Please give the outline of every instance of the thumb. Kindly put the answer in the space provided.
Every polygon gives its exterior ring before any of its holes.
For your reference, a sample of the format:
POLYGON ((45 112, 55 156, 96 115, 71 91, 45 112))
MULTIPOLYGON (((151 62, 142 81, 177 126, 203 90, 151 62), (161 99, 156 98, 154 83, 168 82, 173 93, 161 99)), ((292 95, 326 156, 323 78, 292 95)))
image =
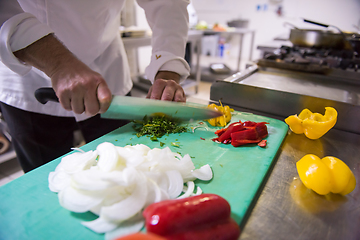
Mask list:
POLYGON ((100 108, 100 109, 99 113, 103 113, 106 112, 110 105, 112 98, 112 94, 106 83, 107 82, 103 82, 98 85, 97 92, 97 97, 99 102, 100 108))

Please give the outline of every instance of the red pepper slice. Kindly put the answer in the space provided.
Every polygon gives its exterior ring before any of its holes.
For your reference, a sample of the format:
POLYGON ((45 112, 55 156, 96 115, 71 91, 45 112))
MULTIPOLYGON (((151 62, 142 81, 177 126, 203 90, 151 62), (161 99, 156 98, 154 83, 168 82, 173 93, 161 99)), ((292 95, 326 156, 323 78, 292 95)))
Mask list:
POLYGON ((261 122, 257 123, 252 121, 248 121, 242 122, 241 121, 230 124, 228 128, 222 129, 215 132, 219 137, 212 139, 214 141, 218 141, 225 144, 230 143, 235 147, 251 143, 258 143, 264 138, 268 135, 267 127, 265 122, 261 122))
POLYGON ((203 194, 201 195, 195 196, 182 199, 168 200, 152 204, 144 210, 143 215, 146 220, 146 231, 163 236, 169 239, 237 239, 240 234, 240 227, 231 219, 230 214, 231 211, 229 203, 223 198, 214 194, 203 194), (231 236, 237 236, 234 238, 223 238, 228 235, 231 236), (213 238, 216 236, 220 236, 220 238, 213 238))
POLYGON ((258 145, 259 146, 264 148, 265 146, 266 148, 267 140, 263 140, 259 142, 258 145))
POLYGON ((229 140, 231 139, 231 135, 233 132, 237 132, 243 130, 244 128, 243 124, 240 122, 236 122, 229 125, 229 126, 224 133, 220 135, 218 141, 223 142, 225 141, 223 140, 229 140))

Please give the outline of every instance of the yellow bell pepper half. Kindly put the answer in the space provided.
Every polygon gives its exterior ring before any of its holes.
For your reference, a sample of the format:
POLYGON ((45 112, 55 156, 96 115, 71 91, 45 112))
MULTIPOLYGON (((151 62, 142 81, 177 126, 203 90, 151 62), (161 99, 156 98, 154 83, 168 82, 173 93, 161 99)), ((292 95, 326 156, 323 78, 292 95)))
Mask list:
POLYGON ((325 195, 331 192, 337 194, 345 195, 351 192, 355 189, 356 184, 356 180, 354 175, 348 166, 342 161, 336 157, 328 156, 321 159, 317 156, 313 154, 307 154, 296 163, 297 170, 300 178, 303 183, 307 188, 311 189, 320 195, 325 195))
POLYGON ((219 106, 215 104, 212 104, 208 105, 208 108, 211 108, 219 111, 223 113, 223 115, 216 118, 208 119, 209 124, 213 126, 218 126, 225 127, 231 120, 231 112, 235 111, 234 110, 228 106, 222 106, 221 101, 220 103, 221 105, 219 106))
POLYGON ((305 109, 298 115, 293 115, 286 118, 285 121, 289 126, 292 131, 297 134, 302 134, 303 132, 307 138, 312 139, 317 139, 321 137, 331 129, 335 124, 337 120, 337 112, 334 108, 330 107, 325 107, 325 113, 324 115, 317 113, 312 113, 309 109, 305 109))

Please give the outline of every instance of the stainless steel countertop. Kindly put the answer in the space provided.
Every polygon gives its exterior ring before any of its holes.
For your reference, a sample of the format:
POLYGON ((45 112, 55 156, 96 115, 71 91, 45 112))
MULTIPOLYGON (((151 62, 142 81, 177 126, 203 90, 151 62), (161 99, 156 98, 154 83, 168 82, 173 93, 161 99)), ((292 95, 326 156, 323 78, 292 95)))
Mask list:
MULTIPOLYGON (((240 240, 284 239, 289 240, 311 239, 332 240, 360 240, 360 135, 336 129, 332 129, 318 140, 311 140, 302 135, 294 134, 290 130, 279 150, 275 165, 260 194, 253 208, 245 219, 240 240), (357 181, 357 186, 353 192, 345 196, 330 194, 327 198, 319 195, 310 190, 306 189, 299 179, 295 163, 305 155, 311 153, 320 157, 331 156, 337 157, 346 163, 353 172, 357 181)), ((284 120, 283 118, 244 108, 234 107, 237 111, 251 112, 255 114, 284 120)))
POLYGON ((277 161, 271 174, 268 179, 260 196, 246 223, 240 238, 241 240, 250 239, 284 239, 288 240, 293 239, 334 239, 360 240, 360 189, 359 185, 360 173, 360 150, 359 146, 360 142, 360 135, 346 132, 334 129, 332 129, 319 140, 311 140, 302 135, 295 134, 290 131, 286 137, 278 155, 277 161), (296 168, 295 163, 305 155, 310 153, 315 154, 321 157, 330 156, 334 156, 344 161, 350 168, 353 172, 357 181, 357 186, 353 192, 345 196, 330 194, 328 198, 318 195, 312 191, 305 188, 299 179, 296 168))

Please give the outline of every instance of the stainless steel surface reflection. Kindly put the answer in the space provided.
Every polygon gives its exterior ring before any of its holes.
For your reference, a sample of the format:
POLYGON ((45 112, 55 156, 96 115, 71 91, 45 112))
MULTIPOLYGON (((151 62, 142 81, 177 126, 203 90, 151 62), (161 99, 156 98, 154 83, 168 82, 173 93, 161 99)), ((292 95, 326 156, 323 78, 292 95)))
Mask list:
POLYGON ((273 170, 259 198, 246 223, 240 238, 241 240, 254 239, 323 239, 341 239, 356 240, 360 239, 360 189, 359 185, 360 173, 360 150, 359 146, 360 142, 360 135, 346 132, 334 129, 332 129, 319 140, 312 140, 308 139, 303 135, 299 135, 289 132, 280 150, 278 158, 273 170), (326 197, 318 195, 310 190, 306 189, 299 179, 296 168, 295 163, 305 155, 310 153, 318 155, 319 157, 330 156, 334 156, 344 161, 350 168, 353 172, 357 181, 357 186, 353 192, 345 196, 331 194, 326 197))
MULTIPOLYGON (((289 131, 280 149, 273 169, 263 188, 261 193, 254 206, 245 220, 239 240, 339 240, 360 240, 360 134, 351 133, 333 128, 321 138, 316 140, 310 140, 302 134, 295 134, 289 131), (331 194, 326 197, 318 195, 310 190, 306 189, 299 179, 295 163, 307 154, 315 154, 320 157, 334 156, 345 162, 353 172, 357 181, 356 190, 345 196, 331 194)), ((232 106, 235 110, 284 120, 284 118, 254 110, 232 106)), ((208 104, 208 102, 203 101, 197 103, 208 104)))

